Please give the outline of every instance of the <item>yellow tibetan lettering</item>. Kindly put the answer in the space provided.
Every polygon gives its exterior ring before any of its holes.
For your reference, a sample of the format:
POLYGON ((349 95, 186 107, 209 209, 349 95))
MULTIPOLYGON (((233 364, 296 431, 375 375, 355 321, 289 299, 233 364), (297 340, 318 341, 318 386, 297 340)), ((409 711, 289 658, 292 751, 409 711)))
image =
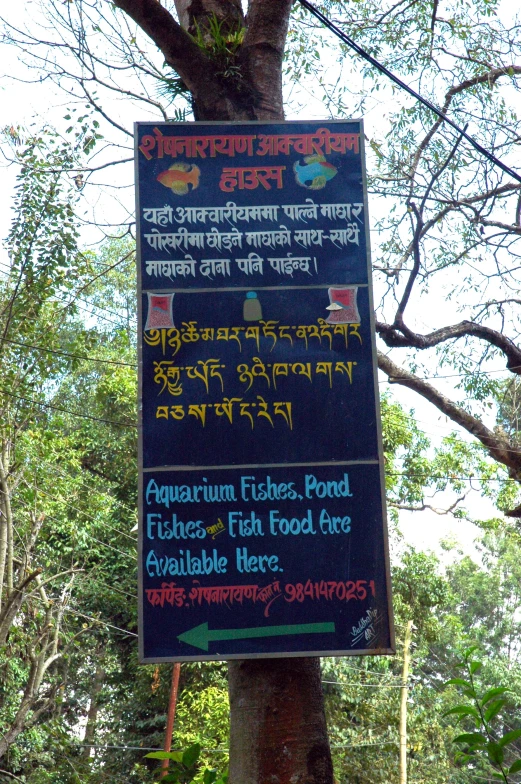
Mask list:
POLYGON ((274 426, 273 420, 268 412, 268 405, 262 396, 257 395, 258 404, 258 408, 257 417, 264 417, 270 422, 273 428, 274 426))
POLYGON ((200 332, 201 338, 204 341, 214 341, 215 329, 206 327, 205 328, 201 328, 200 332))
POLYGON ((260 348, 260 328, 257 326, 250 326, 246 328, 245 335, 245 339, 252 339, 256 341, 257 349, 258 351, 260 348))
POLYGON ((183 342, 187 343, 192 342, 197 342, 200 338, 199 332, 197 328, 197 321, 191 321, 189 322, 183 322, 182 337, 183 342))
POLYGON ((321 338, 319 330, 317 325, 313 324, 314 325, 308 325, 307 328, 308 333, 309 337, 317 338, 318 339, 320 344, 321 344, 321 338))
POLYGON ((249 383, 245 391, 248 391, 251 387, 253 383, 254 379, 253 375, 249 369, 249 365, 245 364, 239 364, 236 369, 239 376, 239 381, 242 383, 249 383))
POLYGON ((154 382, 157 384, 164 384, 158 394, 159 395, 163 393, 167 387, 170 394, 174 396, 179 396, 183 392, 181 381, 181 372, 179 367, 174 365, 173 361, 164 361, 160 362, 154 362, 154 382))
POLYGON ((222 392, 224 387, 222 377, 218 369, 224 366, 219 364, 219 359, 214 359, 213 358, 206 360, 198 360, 196 366, 187 367, 187 377, 191 379, 200 379, 204 383, 207 393, 209 393, 209 376, 216 376, 220 377, 222 392))
POLYGON ((173 355, 175 356, 181 348, 181 335, 178 329, 174 328, 168 330, 168 346, 174 349, 173 355))
POLYGON ((233 411, 234 403, 238 403, 242 402, 242 398, 228 398, 224 397, 222 403, 217 403, 214 405, 216 416, 226 416, 232 425, 233 423, 233 411))
POLYGON ((290 429, 292 430, 292 402, 274 402, 274 415, 280 415, 284 417, 290 429))
POLYGON ((320 337, 327 337, 329 341, 329 349, 332 350, 332 345, 333 335, 330 327, 327 323, 324 318, 319 318, 318 323, 320 327, 320 337))
POLYGON ((271 349, 272 351, 275 346, 277 341, 277 336, 274 329, 279 322, 274 320, 266 321, 261 321, 259 322, 262 327, 262 331, 263 337, 268 337, 272 338, 273 342, 271 349))
POLYGON ((272 367, 272 376, 275 390, 277 387, 277 376, 283 376, 287 377, 289 373, 289 363, 274 363, 272 367))
POLYGON ((353 364, 357 364, 350 361, 346 362, 335 362, 335 372, 345 373, 349 378, 350 383, 352 383, 353 364))
POLYGON ((160 332, 164 330, 154 329, 152 330, 144 331, 144 340, 147 345, 152 346, 156 346, 160 344, 161 338, 160 332))
POLYGON ((359 332, 360 323, 355 323, 357 324, 350 324, 349 334, 352 335, 356 336, 359 340, 360 344, 362 344, 362 338, 359 332))
POLYGON ((311 371, 311 363, 304 363, 299 362, 291 364, 292 373, 296 375, 304 375, 308 378, 310 382, 312 382, 311 371))
POLYGON ((252 374, 255 378, 262 377, 266 379, 269 389, 270 385, 270 380, 268 376, 266 371, 266 367, 259 357, 253 357, 253 365, 251 370, 252 374))
POLYGON ((168 419, 168 406, 158 406, 156 410, 156 418, 163 418, 168 419))
POLYGON ((291 335, 286 333, 290 330, 290 326, 281 325, 278 329, 280 339, 288 339, 290 342, 291 346, 293 346, 293 340, 291 335))
POLYGON ((237 341, 239 345, 241 350, 242 350, 241 336, 241 332, 245 332, 245 327, 233 327, 232 326, 231 331, 230 339, 233 339, 237 341))
POLYGON ((249 409, 251 405, 250 403, 241 403, 240 406, 240 416, 246 416, 250 418, 252 430, 254 427, 254 421, 249 409))
POLYGON ((240 338, 237 334, 230 334, 230 328, 224 327, 220 327, 222 328, 217 328, 217 340, 223 340, 227 342, 233 339, 237 341, 239 345, 239 350, 242 351, 242 346, 240 338))
POLYGON ((348 344, 349 324, 337 324, 334 328, 334 335, 340 334, 344 336, 345 347, 348 348, 348 344))
POLYGON ((332 362, 317 362, 315 372, 317 374, 323 374, 329 377, 329 385, 332 389, 332 362))
POLYGON ((308 347, 308 337, 307 326, 303 325, 300 325, 296 327, 296 337, 304 339, 306 348, 307 351, 308 347))
POLYGON ((194 416, 195 418, 200 420, 204 428, 205 427, 206 415, 207 404, 190 404, 188 408, 188 415, 194 416))
POLYGON ((219 377, 221 384, 221 391, 224 391, 224 385, 223 378, 219 370, 225 368, 225 365, 221 364, 217 364, 221 360, 213 359, 209 359, 208 362, 212 364, 210 364, 210 377, 212 378, 219 377))

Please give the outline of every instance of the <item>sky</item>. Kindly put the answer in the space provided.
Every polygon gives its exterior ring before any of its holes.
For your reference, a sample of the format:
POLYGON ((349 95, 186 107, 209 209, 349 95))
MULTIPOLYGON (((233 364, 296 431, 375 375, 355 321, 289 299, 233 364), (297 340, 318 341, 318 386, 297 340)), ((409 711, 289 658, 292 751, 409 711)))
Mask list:
MULTIPOLYGON (((25 83, 4 77, 0 79, 0 128, 19 125, 28 129, 48 123, 63 126, 63 118, 70 104, 66 96, 49 83, 25 83)), ((401 512, 400 525, 405 542, 423 549, 432 549, 446 559, 451 557, 439 545, 440 539, 457 539, 466 552, 473 552, 472 543, 479 531, 471 522, 455 519, 449 515, 442 516, 428 511, 420 513, 401 512)), ((115 221, 119 214, 123 222, 133 209, 132 164, 127 164, 103 173, 108 185, 103 194, 93 187, 86 194, 92 220, 103 223, 107 214, 111 213, 111 221, 115 221), (123 181, 128 187, 120 188, 123 181)), ((436 444, 444 436, 458 429, 431 406, 412 393, 400 388, 395 393, 407 410, 415 408, 418 424, 436 444)), ((2 183, 0 190, 0 239, 8 233, 15 185, 16 169, 5 160, 0 160, 2 183)), ((0 69, 2 75, 8 74, 22 80, 26 79, 28 74, 13 48, 3 46, 1 50, 0 69)), ((309 85, 304 84, 298 95, 291 94, 305 104, 306 119, 321 119, 324 115, 323 103, 309 85)), ((372 103, 364 117, 367 135, 371 136, 372 128, 385 122, 390 105, 386 103, 389 97, 383 94, 381 99, 372 103)), ((467 505, 471 513, 483 518, 494 516, 495 510, 491 504, 474 493, 467 505)), ((120 101, 118 109, 119 120, 129 128, 135 120, 147 119, 142 112, 136 117, 134 108, 126 102, 120 101)), ((20 22, 26 13, 31 14, 36 4, 28 0, 23 0, 8 10, 10 21, 20 22)), ((99 236, 91 227, 82 232, 85 244, 98 243, 99 236)), ((433 503, 437 508, 450 504, 450 496, 436 498, 433 503)), ((449 392, 453 390, 453 381, 438 382, 438 387, 449 392)), ((510 0, 503 3, 504 12, 509 13, 513 7, 510 0)), ((6 264, 5 249, 0 249, 0 264, 6 264)), ((443 307, 443 292, 439 292, 438 306, 443 307)), ((381 209, 370 202, 369 209, 381 209)), ((388 388, 382 376, 381 388, 388 388)), ((462 430, 461 437, 469 440, 462 430)), ((103 162, 103 152, 98 159, 103 162)))

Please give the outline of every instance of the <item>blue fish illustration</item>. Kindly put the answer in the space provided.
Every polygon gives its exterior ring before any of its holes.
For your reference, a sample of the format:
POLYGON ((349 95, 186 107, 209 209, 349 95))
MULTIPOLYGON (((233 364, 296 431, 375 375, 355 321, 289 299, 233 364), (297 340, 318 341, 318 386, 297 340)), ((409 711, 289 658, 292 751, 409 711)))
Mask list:
POLYGON ((337 168, 330 163, 326 162, 325 157, 320 155, 311 155, 304 158, 304 165, 298 162, 294 163, 295 179, 298 184, 308 189, 316 190, 324 188, 328 180, 332 179, 337 173, 337 168))

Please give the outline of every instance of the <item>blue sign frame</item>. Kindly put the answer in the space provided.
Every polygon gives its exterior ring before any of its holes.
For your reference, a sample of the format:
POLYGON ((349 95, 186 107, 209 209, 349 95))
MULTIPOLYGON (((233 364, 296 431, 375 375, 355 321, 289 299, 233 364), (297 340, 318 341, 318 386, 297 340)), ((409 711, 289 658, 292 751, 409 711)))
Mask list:
POLYGON ((141 662, 152 662, 280 656, 394 653, 394 647, 370 268, 362 121, 136 124, 140 403, 140 466, 139 601, 141 662))

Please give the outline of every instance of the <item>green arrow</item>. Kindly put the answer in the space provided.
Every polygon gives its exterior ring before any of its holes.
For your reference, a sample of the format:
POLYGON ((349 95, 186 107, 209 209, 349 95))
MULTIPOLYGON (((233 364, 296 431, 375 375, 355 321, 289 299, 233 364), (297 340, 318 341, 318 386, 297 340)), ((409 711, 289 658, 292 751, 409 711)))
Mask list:
POLYGON ((285 625, 236 629, 209 630, 207 621, 200 625, 189 630, 178 636, 177 639, 189 645, 208 651, 210 641, 233 640, 276 636, 317 633, 326 633, 335 632, 335 624, 332 622, 285 625))

